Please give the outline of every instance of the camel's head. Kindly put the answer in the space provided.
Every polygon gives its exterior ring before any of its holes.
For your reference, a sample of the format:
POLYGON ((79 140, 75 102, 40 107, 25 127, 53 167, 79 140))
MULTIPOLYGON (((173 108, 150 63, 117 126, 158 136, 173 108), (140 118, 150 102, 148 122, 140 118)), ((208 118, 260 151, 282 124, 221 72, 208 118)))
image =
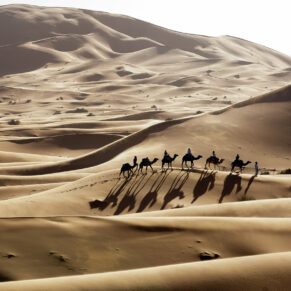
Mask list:
POLYGON ((247 164, 251 164, 252 162, 251 161, 247 161, 247 164))
POLYGON ((203 157, 202 155, 198 155, 197 159, 198 158, 199 159, 203 157))
POLYGON ((223 163, 225 159, 220 159, 219 164, 223 163))
POLYGON ((157 162, 159 159, 158 158, 154 158, 152 162, 153 163, 157 162))
POLYGON ((173 158, 179 157, 178 156, 178 154, 174 154, 174 157, 173 158))

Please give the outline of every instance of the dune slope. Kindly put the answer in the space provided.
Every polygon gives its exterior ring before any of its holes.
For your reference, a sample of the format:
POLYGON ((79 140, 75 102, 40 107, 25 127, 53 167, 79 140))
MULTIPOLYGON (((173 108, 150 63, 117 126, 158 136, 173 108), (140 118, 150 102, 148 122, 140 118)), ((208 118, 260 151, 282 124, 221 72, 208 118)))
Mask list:
POLYGON ((213 37, 187 34, 167 29, 127 16, 70 8, 52 8, 20 5, 0 6, 0 226, 0 290, 238 290, 288 290, 290 283, 291 180, 289 173, 291 155, 291 58, 261 45, 230 36, 213 37), (130 176, 120 174, 121 164, 132 162, 135 155, 139 161, 146 156, 153 162, 153 168, 136 171, 130 176), (195 158, 194 169, 182 168, 182 157, 190 146, 195 158), (164 150, 175 156, 172 169, 160 169, 164 150), (246 165, 241 173, 236 169, 230 173, 231 164, 237 153, 246 165), (217 167, 204 165, 213 150, 222 161, 217 167), (259 163, 260 175, 254 176, 254 161, 259 163))

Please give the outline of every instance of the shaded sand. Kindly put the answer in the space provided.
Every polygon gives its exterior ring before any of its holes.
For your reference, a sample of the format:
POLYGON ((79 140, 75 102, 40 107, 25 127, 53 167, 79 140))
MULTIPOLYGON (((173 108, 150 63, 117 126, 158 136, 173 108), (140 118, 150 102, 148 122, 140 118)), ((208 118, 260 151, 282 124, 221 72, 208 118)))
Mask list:
MULTIPOLYGON (((118 179, 118 171, 103 172, 99 174, 93 174, 82 179, 77 174, 69 176, 73 180, 79 180, 49 190, 24 196, 20 194, 18 198, 0 201, 0 217, 29 216, 39 216, 72 215, 114 215, 143 212, 176 208, 186 208, 203 204, 219 204, 227 202, 235 202, 277 198, 286 198, 291 197, 291 183, 289 177, 262 176, 255 178, 246 174, 242 175, 232 174, 225 172, 210 171, 206 172, 197 170, 193 172, 176 170, 165 172, 159 172, 152 174, 135 176, 128 180, 123 178, 118 179)), ((15 177, 8 185, 23 184, 33 188, 33 184, 65 182, 65 174, 43 175, 43 181, 39 182, 42 176, 15 177)), ((277 212, 269 215, 281 216, 277 212)), ((199 210, 194 207, 194 215, 199 210)), ((4 186, 2 191, 8 192, 10 187, 6 191, 4 186)))
MULTIPOLYGON (((291 139, 290 130, 291 86, 287 86, 257 99, 257 103, 252 101, 221 110, 195 117, 181 118, 157 123, 92 152, 76 158, 47 165, 37 165, 13 167, 1 167, 0 173, 6 174, 29 175, 44 174, 59 171, 77 170, 81 168, 90 167, 106 162, 117 156, 118 157, 96 169, 111 169, 125 162, 126 157, 129 161, 136 155, 144 157, 150 155, 160 158, 166 148, 172 155, 176 153, 182 156, 186 151, 187 147, 191 146, 194 156, 203 155, 203 164, 198 160, 197 165, 204 166, 205 160, 215 148, 217 156, 226 159, 222 166, 229 170, 231 161, 235 158, 235 154, 239 151, 241 158, 245 161, 251 161, 253 168, 254 161, 258 161, 260 168, 276 169, 280 170, 288 168, 290 164, 290 151, 291 139), (282 100, 281 95, 288 97, 282 100)), ((177 160, 181 166, 181 156, 177 160)))
POLYGON ((229 36, 213 37, 185 34, 166 29, 129 17, 99 12, 68 8, 49 8, 25 5, 9 5, 0 7, 0 27, 10 27, 0 31, 0 63, 0 151, 35 153, 71 157, 84 154, 140 129, 150 121, 171 119, 214 110, 287 85, 290 81, 290 57, 257 44, 229 36), (97 120, 110 120, 105 127, 99 128, 97 120), (124 121, 122 131, 119 124, 112 120, 124 121), (21 124, 7 124, 14 119, 21 124), (73 140, 72 134, 81 134, 73 140), (70 129, 66 132, 59 127, 70 129))
POLYGON ((291 167, 291 82, 290 57, 260 45, 230 36, 212 37, 186 34, 166 29, 127 16, 69 8, 49 8, 25 5, 0 6, 0 97, 0 229, 0 290, 268 290, 289 290, 290 281, 291 177, 278 173, 291 167), (136 172, 129 179, 119 175, 121 165, 127 162, 131 164, 136 154, 139 163, 143 157, 159 159, 148 172, 136 172), (189 146, 195 156, 203 156, 194 162, 194 169, 181 169, 182 158, 189 146), (225 161, 215 169, 204 169, 206 160, 214 150, 225 161), (241 173, 230 173, 231 163, 238 152, 244 162, 250 161, 241 173), (173 162, 173 170, 161 170, 161 161, 165 149, 172 155, 179 155, 173 162), (264 175, 254 176, 255 160, 264 175))
POLYGON ((69 277, 35 280, 22 281, 2 284, 6 291, 22 289, 23 290, 119 290, 182 290, 193 290, 194 285, 196 290, 258 290, 258 288, 263 288, 273 290, 282 290, 282 286, 288 286, 290 282, 290 273, 289 269, 290 261, 290 252, 285 253, 281 253, 223 260, 205 263, 194 263, 169 266, 114 273, 69 277), (207 278, 202 281, 201 278, 207 278))
POLYGON ((142 218, 132 217, 104 218, 82 217, 55 217, 53 218, 22 218, 0 219, 1 227, 6 230, 5 239, 1 237, 1 255, 0 268, 4 274, 16 280, 82 274, 99 273, 124 270, 130 270, 147 267, 161 266, 202 261, 206 253, 218 260, 229 258, 290 251, 290 219, 282 218, 239 218, 185 217, 152 217, 142 218))

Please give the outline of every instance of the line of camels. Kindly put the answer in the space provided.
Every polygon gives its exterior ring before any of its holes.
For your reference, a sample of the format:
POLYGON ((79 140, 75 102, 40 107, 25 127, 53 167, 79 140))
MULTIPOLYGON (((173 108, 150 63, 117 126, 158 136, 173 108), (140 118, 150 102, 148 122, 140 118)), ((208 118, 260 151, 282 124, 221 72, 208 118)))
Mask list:
MULTIPOLYGON (((143 173, 143 168, 146 168, 146 173, 149 166, 153 172, 152 165, 160 159, 154 158, 151 162, 148 157, 142 159, 140 163, 138 164, 135 156, 134 161, 132 166, 129 162, 122 165, 119 176, 123 174, 124 178, 127 171, 127 179, 132 174, 137 171, 143 173), (135 170, 133 173, 133 168, 135 170)), ((182 169, 184 169, 184 165, 189 169, 192 169, 194 166, 194 161, 202 158, 201 154, 196 157, 191 154, 186 153, 182 158, 182 169), (191 164, 190 168, 187 163, 190 162, 191 164)), ((210 156, 207 160, 206 158, 205 169, 210 168, 210 164, 214 164, 214 170, 218 166, 223 163, 224 159, 220 159, 214 156, 210 156)), ((231 171, 232 173, 237 166, 241 173, 244 167, 251 163, 251 161, 244 162, 240 159, 235 159, 231 164, 231 171)), ((169 155, 164 156, 162 160, 162 172, 166 163, 168 165, 167 169, 172 168, 172 162, 180 155, 174 154, 173 158, 169 155)))

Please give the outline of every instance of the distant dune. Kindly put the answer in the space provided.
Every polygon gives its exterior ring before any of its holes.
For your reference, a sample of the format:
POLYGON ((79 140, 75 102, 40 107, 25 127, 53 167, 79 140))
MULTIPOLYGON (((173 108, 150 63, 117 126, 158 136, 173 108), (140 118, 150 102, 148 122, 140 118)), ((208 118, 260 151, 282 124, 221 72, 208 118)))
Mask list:
POLYGON ((291 57, 263 46, 231 36, 211 37, 177 32, 126 16, 71 8, 52 8, 24 5, 0 6, 0 224, 2 232, 0 240, 0 290, 203 290, 288 290, 290 283, 291 180, 290 176, 291 160, 291 57), (132 163, 134 155, 140 163, 142 158, 158 159, 152 166, 127 178, 120 173, 121 164, 132 163), (196 159, 193 169, 182 168, 182 158, 189 146, 196 159), (231 164, 237 153, 248 164, 240 174, 237 168, 231 173, 231 164), (214 169, 214 165, 205 168, 205 161, 214 151, 223 162, 214 169), (160 169, 165 149, 173 158, 173 169, 160 169), (255 177, 254 162, 260 167, 259 175, 255 177))

